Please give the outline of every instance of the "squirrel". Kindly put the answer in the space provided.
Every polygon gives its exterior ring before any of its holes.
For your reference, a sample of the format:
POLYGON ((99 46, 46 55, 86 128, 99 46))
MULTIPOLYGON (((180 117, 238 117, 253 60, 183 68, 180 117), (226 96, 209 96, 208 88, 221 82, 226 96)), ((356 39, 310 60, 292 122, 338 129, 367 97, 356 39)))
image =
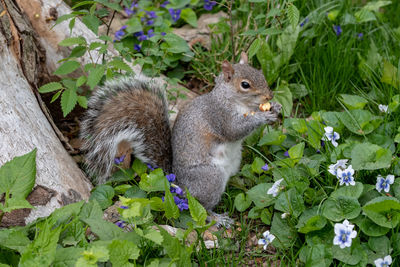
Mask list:
POLYGON ((242 52, 239 64, 231 64, 225 60, 222 64, 222 73, 216 77, 214 89, 209 93, 196 97, 179 111, 172 132, 169 125, 167 101, 164 88, 162 84, 142 75, 134 77, 124 77, 106 82, 104 86, 99 88, 89 100, 87 112, 81 123, 81 137, 83 141, 82 149, 85 151, 86 163, 90 174, 97 176, 97 183, 105 183, 112 172, 114 159, 121 156, 127 157, 131 154, 145 163, 160 167, 166 172, 175 173, 177 184, 191 193, 221 225, 229 226, 233 221, 229 217, 214 213, 213 209, 219 202, 229 178, 239 170, 241 159, 242 140, 262 124, 272 124, 277 121, 282 105, 272 101, 270 111, 260 111, 258 106, 272 99, 273 95, 262 72, 248 65, 248 56, 242 52))

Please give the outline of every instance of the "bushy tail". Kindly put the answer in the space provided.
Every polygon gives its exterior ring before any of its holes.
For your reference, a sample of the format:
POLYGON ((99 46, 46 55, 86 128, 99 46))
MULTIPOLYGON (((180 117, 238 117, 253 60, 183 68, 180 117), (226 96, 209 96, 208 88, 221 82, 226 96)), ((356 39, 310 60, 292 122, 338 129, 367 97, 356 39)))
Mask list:
POLYGON ((163 85, 150 78, 141 75, 133 77, 124 77, 106 82, 104 86, 97 89, 93 96, 89 99, 88 109, 81 123, 81 137, 83 141, 82 148, 84 150, 88 173, 95 178, 98 183, 104 183, 109 177, 112 171, 115 158, 118 152, 118 146, 123 143, 129 144, 134 156, 144 162, 162 168, 166 171, 170 171, 172 161, 171 134, 168 117, 168 108, 163 85))

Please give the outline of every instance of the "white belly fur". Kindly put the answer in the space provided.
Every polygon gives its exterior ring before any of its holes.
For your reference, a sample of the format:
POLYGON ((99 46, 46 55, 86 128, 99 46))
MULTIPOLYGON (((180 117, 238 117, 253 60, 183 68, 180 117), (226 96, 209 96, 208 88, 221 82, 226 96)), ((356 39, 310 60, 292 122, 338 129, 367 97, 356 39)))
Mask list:
POLYGON ((229 143, 221 144, 216 147, 213 152, 212 163, 219 167, 223 175, 225 185, 231 176, 237 173, 239 170, 241 159, 242 140, 237 141, 229 143))

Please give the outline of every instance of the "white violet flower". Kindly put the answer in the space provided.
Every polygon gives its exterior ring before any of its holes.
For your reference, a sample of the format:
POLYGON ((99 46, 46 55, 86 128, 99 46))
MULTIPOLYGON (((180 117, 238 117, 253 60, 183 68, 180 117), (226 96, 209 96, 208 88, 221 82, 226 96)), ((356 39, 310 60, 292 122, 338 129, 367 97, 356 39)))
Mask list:
POLYGON ((349 165, 348 168, 347 168, 343 170, 339 168, 337 171, 337 176, 340 182, 340 186, 341 185, 345 184, 347 186, 351 185, 353 186, 355 185, 354 176, 353 178, 354 172, 354 168, 353 170, 352 165, 349 165))
POLYGON ((338 143, 336 142, 340 137, 339 133, 333 131, 333 128, 329 126, 325 127, 324 126, 325 134, 322 138, 322 140, 327 141, 331 141, 332 145, 335 147, 339 146, 338 145, 338 143))
POLYGON ((267 246, 275 239, 275 237, 272 233, 271 235, 268 230, 264 232, 263 235, 264 238, 263 239, 259 239, 258 242, 259 245, 263 245, 263 249, 266 250, 267 246))
POLYGON ((384 113, 388 113, 388 106, 386 105, 379 104, 378 107, 380 111, 384 113))
POLYGON ((390 255, 385 256, 382 260, 382 258, 378 258, 378 259, 374 261, 376 267, 387 267, 391 265, 392 261, 392 259, 390 255))
POLYGON ((353 230, 354 226, 354 225, 349 224, 349 222, 347 219, 342 222, 344 223, 336 223, 334 227, 335 236, 333 240, 333 244, 335 245, 339 245, 341 249, 345 248, 346 247, 350 247, 352 242, 352 239, 356 237, 357 236, 357 232, 353 230))
POLYGON ((267 194, 272 194, 273 196, 273 198, 274 196, 275 198, 280 190, 280 183, 284 180, 282 179, 279 180, 274 183, 270 189, 268 189, 267 194))
POLYGON ((285 219, 291 215, 288 213, 282 213, 281 216, 282 219, 285 219))
POLYGON ((390 185, 394 183, 394 175, 387 175, 386 178, 384 178, 380 175, 377 176, 376 190, 380 192, 383 190, 388 193, 390 189, 390 185))
POLYGON ((334 164, 329 165, 329 170, 328 168, 329 173, 331 173, 333 175, 337 176, 337 171, 339 168, 342 169, 346 169, 347 167, 346 165, 348 161, 348 159, 341 159, 343 160, 339 160, 334 164))

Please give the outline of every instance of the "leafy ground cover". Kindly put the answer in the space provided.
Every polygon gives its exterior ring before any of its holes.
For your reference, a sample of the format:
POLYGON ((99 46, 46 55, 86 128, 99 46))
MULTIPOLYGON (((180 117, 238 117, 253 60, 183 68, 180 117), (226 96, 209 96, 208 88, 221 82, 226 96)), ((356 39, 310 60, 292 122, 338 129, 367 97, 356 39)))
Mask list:
MULTIPOLYGON (((399 3, 390 1, 257 1, 168 1, 126 1, 118 2, 97 1, 75 1, 74 13, 58 18, 58 24, 68 19, 72 30, 77 16, 97 35, 102 20, 117 12, 124 12, 129 20, 112 36, 100 36, 101 42, 88 43, 82 38, 67 38, 60 45, 75 47, 56 72, 63 80, 42 86, 40 92, 54 92, 53 100, 61 98, 61 108, 65 116, 78 104, 86 108, 86 92, 107 79, 132 72, 126 61, 136 61, 148 75, 166 74, 169 82, 175 84, 196 77, 208 91, 223 59, 237 60, 241 51, 246 51, 253 65, 262 69, 275 95, 275 100, 283 105, 284 118, 278 126, 261 128, 244 141, 243 164, 240 172, 232 178, 217 211, 228 213, 238 223, 232 228, 232 238, 225 237, 223 230, 216 232, 219 248, 207 249, 202 241, 202 235, 213 223, 206 223, 206 211, 192 196, 186 195, 174 183, 174 176, 135 160, 131 169, 118 171, 107 184, 95 187, 88 203, 80 202, 66 206, 27 226, 0 230, 0 263, 5 265, 58 266, 181 266, 259 265, 304 266, 399 266, 400 256, 400 168, 398 154, 400 138, 399 105, 400 50, 399 3), (171 29, 187 23, 196 27, 198 17, 203 13, 225 11, 229 17, 213 25, 210 51, 196 44, 192 49, 171 29), (95 50, 104 54, 104 62, 81 66, 76 59, 95 50), (103 211, 117 201, 120 218, 115 222, 103 220, 103 211), (175 237, 158 226, 165 224, 180 227, 175 237), (111 45, 119 51, 120 57, 109 57, 107 47, 111 45), (80 67, 85 71, 79 78, 72 78, 68 75, 80 67), (185 242, 194 230, 199 238, 192 244, 185 242)), ((15 159, 0 168, 0 193, 4 195, 0 209, 4 212, 31 206, 25 200, 35 182, 35 151, 15 159)), ((181 94, 178 90, 170 94, 171 100, 181 94)))

